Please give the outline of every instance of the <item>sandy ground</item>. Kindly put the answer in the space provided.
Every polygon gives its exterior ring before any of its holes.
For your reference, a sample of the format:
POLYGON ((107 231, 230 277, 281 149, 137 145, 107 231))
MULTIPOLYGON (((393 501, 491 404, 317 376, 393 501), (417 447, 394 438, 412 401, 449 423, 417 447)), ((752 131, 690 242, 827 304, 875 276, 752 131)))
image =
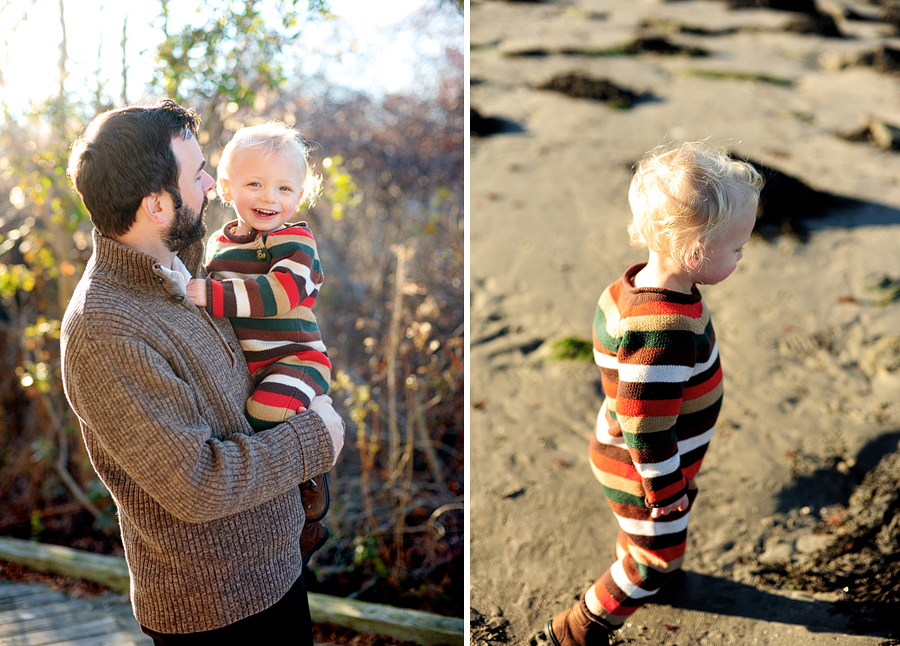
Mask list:
MULTIPOLYGON (((752 239, 735 274, 722 284, 702 288, 718 333, 727 394, 717 430, 698 481, 701 493, 691 519, 685 583, 635 614, 617 636, 618 644, 791 644, 894 644, 889 629, 853 626, 849 615, 834 612, 833 597, 761 587, 755 574, 761 565, 799 559, 826 540, 815 531, 839 509, 863 475, 900 440, 900 374, 876 368, 879 348, 900 333, 900 301, 879 305, 881 282, 900 279, 900 155, 867 144, 846 142, 833 133, 857 129, 871 116, 900 126, 900 78, 862 67, 837 69, 828 62, 881 43, 900 46, 884 23, 838 20, 838 26, 852 38, 837 39, 786 33, 781 28, 793 15, 766 9, 731 11, 720 1, 574 0, 564 3, 472 2, 471 13, 471 104, 484 115, 505 119, 505 132, 471 143, 471 604, 478 622, 472 644, 522 643, 600 575, 611 562, 616 526, 587 461, 587 441, 600 406, 599 373, 590 363, 548 360, 547 345, 565 335, 589 339, 595 304, 604 287, 645 254, 630 247, 625 230, 631 165, 659 143, 707 138, 793 175, 813 187, 861 201, 810 223, 810 239, 752 239), (585 57, 552 53, 576 46, 612 47, 636 36, 639 22, 652 17, 709 29, 714 35, 668 34, 669 41, 710 50, 706 58, 656 56, 585 57), (556 73, 582 71, 645 93, 629 111, 533 88, 556 73), (791 81, 789 85, 691 75, 689 69, 765 74, 791 81), (510 56, 536 47, 551 52, 543 56, 510 56)), ((849 2, 857 11, 874 17, 878 8, 864 2, 849 2)), ((820 0, 823 10, 841 8, 820 0)))

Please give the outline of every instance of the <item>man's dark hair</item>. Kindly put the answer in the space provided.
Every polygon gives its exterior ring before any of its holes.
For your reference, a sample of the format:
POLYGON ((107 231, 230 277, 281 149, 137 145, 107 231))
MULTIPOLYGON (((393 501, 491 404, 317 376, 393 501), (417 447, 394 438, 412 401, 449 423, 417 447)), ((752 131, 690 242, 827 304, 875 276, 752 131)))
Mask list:
POLYGON ((131 228, 143 197, 164 190, 172 195, 177 209, 182 203, 178 187, 178 165, 171 146, 172 139, 177 136, 187 139, 197 136, 200 119, 194 109, 181 107, 172 99, 162 99, 154 105, 130 106, 100 114, 92 120, 83 136, 74 143, 67 171, 90 213, 91 221, 100 233, 107 236, 123 235, 131 228))

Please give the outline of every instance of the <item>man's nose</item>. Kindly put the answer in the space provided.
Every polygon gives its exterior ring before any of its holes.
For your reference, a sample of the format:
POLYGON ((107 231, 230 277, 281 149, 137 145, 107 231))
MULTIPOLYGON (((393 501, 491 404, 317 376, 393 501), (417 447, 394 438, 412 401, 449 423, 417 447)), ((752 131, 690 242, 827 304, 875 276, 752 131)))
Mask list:
POLYGON ((215 185, 215 180, 205 171, 201 171, 202 179, 201 185, 203 189, 204 193, 210 191, 215 185))

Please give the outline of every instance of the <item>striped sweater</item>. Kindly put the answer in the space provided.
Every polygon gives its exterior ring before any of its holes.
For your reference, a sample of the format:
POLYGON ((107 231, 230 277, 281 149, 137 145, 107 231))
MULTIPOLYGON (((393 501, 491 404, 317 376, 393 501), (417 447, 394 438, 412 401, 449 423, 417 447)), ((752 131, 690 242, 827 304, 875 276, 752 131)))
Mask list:
POLYGON ((638 506, 663 507, 676 501, 688 491, 688 482, 695 477, 712 434, 722 401, 722 375, 715 337, 708 310, 695 286, 690 295, 664 289, 634 288, 634 277, 645 265, 635 265, 605 291, 599 300, 593 327, 594 358, 600 369, 605 400, 598 417, 592 456, 593 465, 608 495, 613 493, 624 503, 638 506))
POLYGON ((266 233, 253 230, 249 235, 237 235, 234 230, 237 222, 233 220, 212 236, 207 247, 207 269, 211 276, 207 280, 207 309, 213 317, 229 317, 241 344, 251 373, 255 374, 285 356, 297 355, 320 364, 323 393, 328 391, 331 365, 312 309, 324 278, 314 238, 305 222, 266 233))

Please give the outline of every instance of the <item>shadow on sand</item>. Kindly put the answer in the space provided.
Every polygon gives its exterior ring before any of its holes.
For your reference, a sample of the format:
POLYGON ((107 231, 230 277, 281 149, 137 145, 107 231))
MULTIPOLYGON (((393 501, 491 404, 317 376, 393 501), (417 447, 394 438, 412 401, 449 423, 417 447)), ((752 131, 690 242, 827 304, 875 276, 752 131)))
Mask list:
POLYGON ((845 602, 833 603, 819 600, 791 598, 753 586, 723 578, 692 572, 686 572, 682 584, 661 591, 651 602, 655 605, 769 622, 803 626, 813 633, 844 633, 886 638, 900 637, 899 629, 891 627, 890 618, 896 618, 898 604, 866 604, 845 602))

